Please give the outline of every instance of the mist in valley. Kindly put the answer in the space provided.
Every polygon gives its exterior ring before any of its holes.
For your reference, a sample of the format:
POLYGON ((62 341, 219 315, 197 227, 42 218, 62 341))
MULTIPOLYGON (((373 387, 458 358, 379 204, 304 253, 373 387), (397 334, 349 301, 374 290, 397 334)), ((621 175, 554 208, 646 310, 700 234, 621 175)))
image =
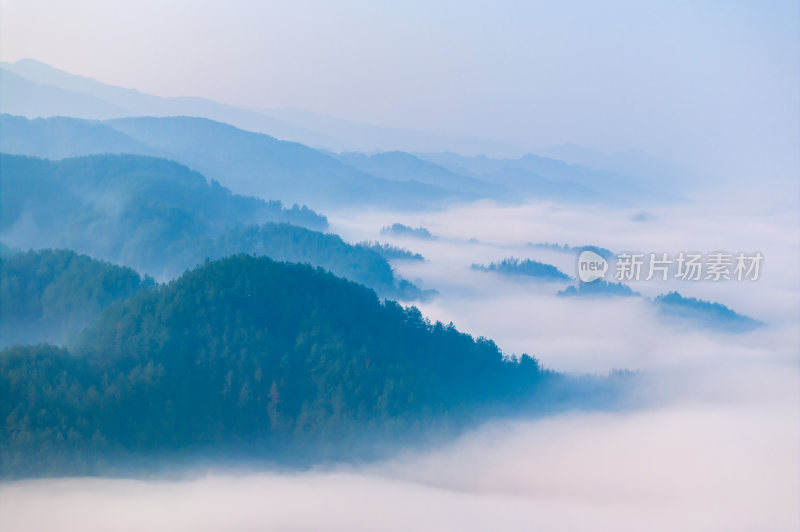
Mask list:
POLYGON ((500 527, 510 530, 574 530, 612 522, 617 530, 706 530, 791 529, 799 524, 797 510, 800 432, 797 423, 800 370, 797 365, 798 333, 797 231, 784 230, 794 214, 754 215, 744 224, 741 216, 694 206, 655 213, 656 220, 644 226, 627 211, 579 211, 564 205, 530 203, 516 208, 481 202, 452 209, 417 213, 393 212, 329 214, 331 228, 351 242, 375 239, 423 254, 425 261, 392 260, 392 266, 404 277, 439 293, 429 301, 415 303, 429 319, 455 323, 464 332, 494 339, 507 356, 532 353, 547 367, 573 375, 605 375, 616 369, 637 370, 623 407, 598 410, 579 408, 537 417, 521 416, 487 422, 450 441, 419 447, 400 447, 379 461, 331 463, 294 470, 188 466, 153 478, 24 480, 4 483, 0 492, 0 513, 14 529, 134 530, 143 528, 213 530, 223 526, 237 529, 472 530, 500 527), (760 250, 766 256, 762 276, 757 282, 632 282, 643 297, 565 298, 555 294, 569 282, 542 282, 471 270, 468 265, 513 256, 551 263, 569 275, 576 275, 576 254, 531 246, 540 242, 598 245, 612 250, 677 251, 688 249, 760 250), (733 334, 706 330, 689 321, 673 321, 659 312, 650 298, 671 289, 723 303, 766 324, 755 331, 733 334), (381 228, 395 222, 427 227, 435 239, 397 238, 380 234, 381 228), (716 230, 700 232, 687 230, 705 224, 716 230), (47 503, 49 512, 36 511, 47 503))
POLYGON ((790 531, 800 529, 800 231, 799 179, 800 30, 795 3, 666 5, 612 0, 604 3, 378 6, 367 3, 176 4, 87 2, 78 7, 38 1, 0 1, 0 414, 0 529, 13 531, 424 530, 790 531), (760 255, 758 279, 646 278, 650 253, 674 260, 682 253, 760 255), (584 249, 609 265, 603 281, 580 282, 578 259, 584 249), (641 279, 615 279, 622 254, 644 254, 641 279))

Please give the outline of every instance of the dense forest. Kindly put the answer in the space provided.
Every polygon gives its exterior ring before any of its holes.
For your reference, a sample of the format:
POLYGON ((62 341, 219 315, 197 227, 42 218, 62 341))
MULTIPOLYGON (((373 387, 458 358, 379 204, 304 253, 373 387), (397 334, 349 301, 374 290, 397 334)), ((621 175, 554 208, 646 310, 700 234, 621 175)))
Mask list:
POLYGON ((569 280, 570 277, 554 266, 529 259, 522 260, 514 257, 509 257, 497 263, 493 262, 487 265, 477 264, 470 265, 472 270, 498 273, 505 276, 518 277, 527 277, 542 280, 550 281, 569 280))
MULTIPOLYGON (((472 338, 449 325, 428 323, 416 308, 380 300, 372 290, 308 266, 240 255, 204 264, 165 285, 138 291, 126 300, 109 306, 69 350, 44 344, 8 348, 0 353, 0 415, 4 421, 2 452, 5 475, 103 471, 123 458, 197 452, 235 454, 267 460, 348 455, 369 441, 392 442, 430 428, 440 435, 465 423, 480 420, 484 415, 537 409, 536 398, 567 384, 562 376, 543 370, 533 357, 506 358, 492 341, 472 338)), ((588 386, 575 386, 590 405, 610 393, 604 385, 588 386)), ((564 390, 563 397, 576 399, 564 390)))
POLYGON ((2 154, 0 158, 0 228, 6 245, 29 248, 61 247, 128 266, 160 279, 172 278, 210 258, 217 258, 241 252, 267 255, 275 259, 309 263, 373 288, 382 296, 410 300, 426 294, 409 282, 396 278, 387 260, 375 250, 345 243, 339 236, 312 231, 327 226, 327 219, 305 207, 284 208, 280 203, 235 195, 215 182, 208 183, 203 176, 171 161, 143 156, 113 155, 93 156, 55 161, 2 154))
POLYGON ((63 343, 74 338, 85 326, 98 317, 101 311, 114 302, 129 297, 141 289, 155 286, 153 280, 147 277, 143 278, 129 268, 117 266, 64 250, 42 250, 44 251, 15 254, 7 257, 0 256, 0 347, 16 344, 46 342, 63 343))

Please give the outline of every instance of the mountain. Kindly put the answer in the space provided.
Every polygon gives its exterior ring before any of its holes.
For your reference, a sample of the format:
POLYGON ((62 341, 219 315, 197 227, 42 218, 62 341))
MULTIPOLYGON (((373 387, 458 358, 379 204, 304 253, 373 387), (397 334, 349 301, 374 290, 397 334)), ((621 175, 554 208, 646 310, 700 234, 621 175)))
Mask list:
POLYGON ((461 153, 519 153, 520 148, 507 142, 464 136, 443 135, 394 127, 381 126, 335 117, 298 108, 286 107, 266 109, 260 112, 272 117, 318 133, 325 136, 325 140, 321 142, 308 141, 299 137, 290 139, 317 147, 321 147, 338 152, 383 152, 392 150, 419 151, 453 151, 461 153))
POLYGON ((338 276, 357 282, 373 289, 381 296, 404 300, 428 299, 437 293, 433 290, 421 290, 411 283, 396 277, 388 261, 387 250, 383 249, 378 250, 361 244, 353 245, 344 242, 338 235, 321 233, 286 224, 267 223, 259 226, 237 227, 223 233, 216 239, 206 255, 211 258, 219 258, 243 252, 260 256, 267 256, 275 260, 304 263, 324 268, 338 276))
MULTIPOLYGON (((314 146, 342 146, 331 138, 260 113, 199 98, 162 98, 69 74, 33 60, 21 60, 13 64, 2 63, 0 82, 3 88, 0 111, 30 117, 61 115, 96 119, 119 118, 108 124, 131 137, 132 145, 121 140, 97 143, 95 151, 89 151, 94 130, 85 141, 54 140, 54 132, 41 137, 52 144, 37 146, 17 140, 11 123, 4 135, 12 135, 7 152, 52 157, 61 152, 71 156, 99 153, 132 153, 173 158, 221 182, 235 192, 327 209, 355 207, 366 204, 395 208, 415 208, 436 206, 446 201, 468 201, 485 198, 507 201, 523 198, 583 203, 599 203, 626 207, 681 199, 673 191, 675 180, 665 183, 657 177, 636 178, 530 154, 517 159, 493 159, 483 156, 465 157, 451 153, 411 154, 397 151, 368 155, 347 152, 338 156, 277 138, 299 140, 314 146), (146 114, 150 118, 124 119, 120 118, 146 114), (64 147, 52 145, 53 140, 64 147)), ((339 125, 332 130, 345 135, 354 128, 333 120, 339 125)), ((316 117, 312 122, 331 126, 331 121, 316 117)), ((309 113, 298 113, 309 120, 309 113)))
MULTIPOLYGON (((690 297, 684 297, 675 290, 666 294, 662 294, 650 300, 664 315, 680 320, 682 325, 689 324, 728 333, 738 333, 750 331, 764 325, 762 322, 736 312, 722 304, 690 297)), ((641 295, 622 283, 609 282, 601 279, 591 282, 580 282, 558 292, 557 296, 604 297, 618 296, 627 297, 637 297, 641 295)))
POLYGON ((98 317, 101 311, 116 301, 128 298, 141 289, 154 286, 153 279, 139 277, 138 273, 129 268, 117 266, 66 250, 44 250, 0 257, 0 347, 16 344, 48 342, 61 343, 73 339, 87 325, 98 317))
POLYGON ((617 174, 635 176, 646 182, 651 186, 658 188, 666 192, 670 192, 669 187, 677 183, 682 187, 691 184, 692 180, 703 179, 695 171, 671 161, 636 150, 629 150, 621 152, 607 153, 568 143, 543 150, 540 154, 544 156, 596 169, 609 171, 617 174))
POLYGON ((84 93, 67 90, 45 84, 37 83, 16 74, 5 68, 0 68, 0 112, 32 117, 63 115, 101 119, 126 115, 128 111, 111 103, 84 93))
MULTIPOLYGON (((251 110, 194 97, 161 97, 103 83, 93 79, 68 73, 31 59, 22 59, 14 63, 0 63, 0 112, 30 117, 67 116, 91 119, 103 119, 136 116, 168 117, 175 116, 195 116, 229 124, 241 129, 268 134, 273 137, 331 150, 342 151, 409 150, 419 158, 446 168, 452 172, 490 182, 495 187, 510 189, 526 197, 585 202, 609 202, 626 205, 648 202, 681 201, 675 187, 678 182, 684 187, 690 178, 686 171, 667 162, 635 153, 605 155, 572 146, 563 147, 546 153, 563 153, 569 160, 586 164, 568 164, 558 160, 529 154, 519 159, 492 159, 484 156, 464 157, 449 153, 416 153, 421 150, 456 149, 465 153, 500 153, 519 152, 519 148, 485 139, 445 137, 359 123, 295 109, 251 110), (603 170, 592 170, 593 164, 603 170), (565 184, 553 186, 552 181, 565 184)), ((303 198, 278 198, 287 201, 303 201, 303 198)), ((250 190, 235 191, 252 194, 250 190)), ((197 169, 210 174, 208 169, 197 169)))
POLYGON ((26 155, 52 159, 57 159, 97 154, 133 154, 161 156, 166 154, 137 141, 99 121, 78 119, 66 117, 40 118, 30 120, 22 116, 14 116, 3 113, 0 117, 0 152, 17 155, 26 155))
POLYGON ((408 237, 426 240, 434 240, 437 238, 426 228, 422 226, 415 228, 399 223, 393 223, 392 225, 383 227, 381 230, 381 235, 388 235, 396 237, 408 237))
POLYGON ((630 201, 605 191, 601 193, 587 186, 563 178, 570 166, 554 161, 544 166, 557 169, 558 180, 544 178, 526 168, 502 166, 499 161, 482 158, 455 158, 486 163, 474 165, 481 170, 499 168, 476 178, 473 169, 461 173, 404 152, 390 152, 368 155, 354 153, 328 154, 297 143, 282 141, 266 135, 242 130, 226 124, 195 117, 149 117, 114 119, 101 122, 62 117, 31 120, 16 116, 0 115, 0 149, 7 153, 57 158, 102 153, 131 153, 169 158, 182 163, 216 180, 237 193, 280 200, 289 203, 304 203, 330 210, 368 205, 396 208, 429 208, 455 201, 471 201, 484 198, 507 201, 529 198, 583 203, 596 202, 626 206, 630 201))
POLYGON ((279 140, 266 135, 241 130, 229 125, 201 118, 187 117, 117 119, 103 122, 61 117, 29 120, 23 117, 2 114, 0 118, 0 150, 6 153, 54 158, 71 157, 105 153, 128 153, 173 159, 216 180, 236 193, 296 203, 332 208, 349 208, 367 204, 398 208, 430 207, 447 201, 475 199, 475 195, 455 188, 447 189, 411 180, 397 181, 376 177, 347 165, 333 157, 303 145, 279 140))
POLYGON ((483 175, 482 179, 489 182, 496 183, 514 191, 521 197, 533 199, 575 203, 603 203, 615 205, 621 205, 625 203, 618 199, 583 185, 570 181, 556 181, 547 179, 532 171, 521 168, 504 168, 495 172, 483 175))
POLYGON ((172 157, 214 179, 238 193, 278 199, 289 203, 300 202, 332 209, 364 204, 398 207, 419 207, 457 197, 458 193, 412 180, 401 182, 379 178, 351 167, 328 155, 298 143, 281 141, 267 135, 241 130, 229 125, 201 118, 185 117, 157 118, 148 117, 109 120, 107 124, 131 138, 146 145, 169 153, 172 157))
POLYGON ((464 175, 457 174, 441 166, 418 158, 408 153, 396 151, 375 154, 371 156, 359 153, 343 153, 338 156, 339 160, 353 167, 376 176, 396 181, 415 181, 450 190, 454 193, 474 199, 489 198, 509 200, 512 196, 509 190, 501 184, 492 183, 464 175))
POLYGON ((690 297, 685 297, 674 291, 656 297, 654 302, 662 313, 670 316, 691 321, 702 326, 727 332, 745 332, 760 327, 763 323, 747 316, 742 315, 722 304, 690 297))
MULTIPOLYGON (((317 460, 332 454, 356 458, 376 438, 372 453, 431 428, 439 434, 490 415, 548 408, 544 392, 565 379, 542 369, 535 359, 523 354, 518 360, 505 358, 493 342, 460 333, 452 325, 430 324, 416 309, 378 300, 373 291, 312 267, 241 255, 205 264, 173 282, 140 292, 108 308, 69 351, 44 345, 6 349, 0 353, 0 414, 6 425, 0 436, 3 475, 80 474, 117 471, 133 458, 165 458, 171 463, 180 456, 247 457, 285 462, 303 454, 317 460)), ((586 382, 581 391, 589 404, 596 400, 586 382)), ((578 392, 567 387, 565 397, 574 399, 578 392)))
POLYGON ((387 260, 374 250, 346 243, 336 235, 322 233, 302 227, 325 228, 328 220, 305 207, 284 208, 280 203, 235 195, 215 182, 209 184, 203 176, 171 161, 134 155, 102 155, 53 161, 2 154, 0 158, 0 239, 10 246, 27 248, 62 247, 135 268, 161 279, 171 278, 209 258, 218 258, 237 253, 267 255, 279 260, 306 262, 373 288, 382 296, 408 300, 431 295, 395 276, 387 260))
POLYGON ((0 79, 4 80, 8 77, 13 92, 4 92, 0 100, 2 112, 32 117, 67 116, 90 119, 102 119, 132 116, 171 116, 182 115, 203 117, 232 124, 240 128, 269 133, 274 136, 301 141, 315 145, 326 144, 328 140, 325 136, 257 112, 197 97, 162 97, 150 95, 139 91, 106 84, 93 79, 68 73, 32 59, 22 59, 14 63, 0 63, 0 79), (21 90, 32 86, 38 87, 35 91, 21 90))
POLYGON ((452 153, 414 153, 419 157, 459 173, 516 188, 529 197, 544 195, 546 199, 570 199, 581 202, 588 201, 610 203, 620 206, 634 206, 643 203, 658 203, 682 201, 679 195, 673 190, 664 193, 662 186, 655 187, 644 180, 603 170, 598 170, 575 164, 569 164, 559 160, 527 154, 518 159, 499 159, 483 156, 467 157, 452 153))
POLYGON ((506 143, 477 138, 445 136, 396 128, 371 125, 292 108, 253 110, 220 103, 208 99, 193 97, 166 98, 103 83, 90 78, 69 73, 32 59, 21 59, 13 63, 0 62, 0 78, 5 72, 50 89, 46 95, 28 91, 2 92, 6 109, 1 111, 31 117, 66 116, 95 119, 131 116, 197 116, 231 124, 240 128, 268 134, 277 138, 335 151, 418 150, 452 150, 470 153, 520 151, 506 143), (82 98, 82 105, 76 106, 69 98, 82 98))

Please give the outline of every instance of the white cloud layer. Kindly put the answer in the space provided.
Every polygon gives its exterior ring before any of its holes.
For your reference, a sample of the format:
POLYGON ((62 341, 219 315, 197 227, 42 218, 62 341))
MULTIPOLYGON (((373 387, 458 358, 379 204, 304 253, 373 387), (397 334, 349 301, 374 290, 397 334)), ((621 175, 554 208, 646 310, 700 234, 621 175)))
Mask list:
POLYGON ((379 227, 395 222, 427 226, 440 240, 387 239, 424 254, 428 262, 396 264, 400 274, 442 294, 420 308, 431 318, 454 322, 461 330, 493 338, 508 353, 533 352, 546 366, 564 371, 604 373, 614 368, 646 369, 634 394, 639 408, 614 412, 568 412, 537 420, 504 420, 485 425, 439 448, 408 450, 380 463, 291 473, 270 471, 193 471, 178 479, 67 479, 12 482, 0 485, 0 523, 3 529, 24 531, 253 530, 426 530, 437 531, 519 530, 708 531, 797 530, 800 525, 800 364, 800 298, 797 212, 748 212, 735 208, 710 210, 692 206, 654 213, 650 222, 633 222, 628 212, 614 213, 540 205, 506 208, 476 205, 437 213, 353 214, 332 217, 334 229, 353 241, 378 237, 379 227), (667 321, 644 299, 566 299, 553 296, 564 285, 510 281, 495 275, 470 271, 468 265, 513 256, 540 259, 574 275, 573 258, 565 254, 525 247, 527 241, 601 245, 613 250, 666 251, 760 250, 766 257, 762 279, 754 283, 638 284, 633 287, 649 297, 674 288, 686 295, 716 300, 768 324, 757 331, 735 335, 711 332, 667 321))

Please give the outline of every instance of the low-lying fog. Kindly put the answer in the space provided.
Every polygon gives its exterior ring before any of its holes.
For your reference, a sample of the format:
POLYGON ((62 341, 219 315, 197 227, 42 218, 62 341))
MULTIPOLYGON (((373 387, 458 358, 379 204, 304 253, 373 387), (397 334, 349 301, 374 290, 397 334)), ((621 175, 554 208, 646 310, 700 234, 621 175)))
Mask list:
POLYGON ((408 451, 382 463, 298 472, 189 471, 180 479, 124 480, 100 479, 37 480, 6 483, 0 487, 0 513, 6 530, 566 530, 797 530, 800 525, 800 373, 797 356, 800 351, 800 226, 797 212, 755 212, 690 205, 648 212, 569 208, 539 204, 508 208, 482 204, 429 213, 353 213, 330 216, 333 230, 352 242, 376 238, 423 254, 427 262, 393 262, 400 275, 440 294, 419 307, 432 320, 452 321, 460 330, 494 339, 507 354, 533 353, 545 366, 562 371, 604 373, 616 368, 642 370, 634 396, 638 407, 618 412, 569 412, 541 419, 498 421, 476 429, 441 448, 408 451), (759 281, 630 283, 643 296, 652 297, 670 290, 722 303, 767 325, 741 335, 717 332, 666 319, 646 298, 564 298, 554 295, 567 284, 516 280, 469 270, 470 263, 486 263, 512 256, 551 263, 575 276, 575 255, 525 246, 529 243, 554 242, 640 252, 762 252, 765 257, 759 281), (437 240, 401 239, 378 235, 381 227, 396 222, 428 228, 437 240))

